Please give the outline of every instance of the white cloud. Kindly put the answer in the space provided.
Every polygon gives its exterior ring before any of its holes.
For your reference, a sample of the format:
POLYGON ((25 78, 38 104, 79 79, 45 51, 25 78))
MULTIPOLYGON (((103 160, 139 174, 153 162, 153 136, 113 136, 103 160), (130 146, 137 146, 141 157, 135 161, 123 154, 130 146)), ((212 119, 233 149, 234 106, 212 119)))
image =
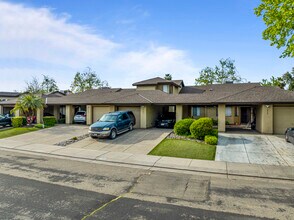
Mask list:
POLYGON ((126 51, 126 48, 131 48, 131 45, 122 45, 96 33, 91 28, 70 22, 70 15, 55 15, 52 10, 45 8, 35 8, 26 6, 19 4, 14 4, 0 1, 0 76, 4 76, 5 84, 1 81, 0 90, 20 90, 24 88, 24 81, 29 79, 32 75, 41 78, 41 74, 47 74, 52 76, 59 82, 59 86, 63 89, 70 86, 71 81, 75 72, 82 71, 87 66, 91 66, 103 80, 107 80, 112 87, 130 87, 133 82, 168 73, 173 74, 174 78, 181 78, 185 80, 189 80, 188 84, 192 84, 194 80, 195 74, 198 70, 188 58, 187 52, 163 46, 156 46, 152 44, 143 50, 131 50, 126 51), (9 64, 6 64, 5 60, 10 60, 9 64), (5 77, 12 75, 17 77, 5 77), (14 62, 15 60, 15 65, 11 66, 14 62))

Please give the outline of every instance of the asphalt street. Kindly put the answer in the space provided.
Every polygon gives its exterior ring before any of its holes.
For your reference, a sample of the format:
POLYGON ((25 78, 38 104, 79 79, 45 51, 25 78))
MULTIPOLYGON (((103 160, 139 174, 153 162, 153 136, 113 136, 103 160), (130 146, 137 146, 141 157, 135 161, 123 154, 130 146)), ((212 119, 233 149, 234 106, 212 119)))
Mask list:
POLYGON ((0 219, 290 219, 294 214, 294 193, 293 182, 278 180, 265 180, 253 178, 239 178, 229 179, 225 176, 216 175, 212 176, 194 173, 179 173, 137 168, 92 163, 5 151, 0 151, 0 219))

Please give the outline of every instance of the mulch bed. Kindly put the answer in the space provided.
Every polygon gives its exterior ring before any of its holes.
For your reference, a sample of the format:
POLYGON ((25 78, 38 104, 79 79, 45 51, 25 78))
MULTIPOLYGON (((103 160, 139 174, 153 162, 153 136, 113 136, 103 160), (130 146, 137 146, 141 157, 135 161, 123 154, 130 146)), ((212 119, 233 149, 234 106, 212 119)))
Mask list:
POLYGON ((90 134, 86 134, 81 136, 75 137, 74 137, 65 141, 60 142, 55 144, 55 145, 60 146, 66 146, 82 140, 90 136, 88 135, 90 134))

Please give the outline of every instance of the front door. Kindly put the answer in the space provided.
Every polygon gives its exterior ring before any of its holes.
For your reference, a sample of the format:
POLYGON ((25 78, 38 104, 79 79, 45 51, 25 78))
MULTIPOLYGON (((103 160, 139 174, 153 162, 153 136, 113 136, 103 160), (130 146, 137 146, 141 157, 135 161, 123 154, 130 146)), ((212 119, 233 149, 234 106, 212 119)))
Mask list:
POLYGON ((249 113, 250 115, 250 108, 246 107, 241 107, 241 123, 245 124, 244 123, 248 124, 247 123, 249 122, 250 117, 249 113))

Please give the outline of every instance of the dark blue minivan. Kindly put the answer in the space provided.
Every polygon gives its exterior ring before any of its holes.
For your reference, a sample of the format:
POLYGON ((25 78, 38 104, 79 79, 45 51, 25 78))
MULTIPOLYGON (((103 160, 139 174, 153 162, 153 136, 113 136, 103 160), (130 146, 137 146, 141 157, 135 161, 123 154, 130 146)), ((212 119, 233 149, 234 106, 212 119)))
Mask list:
POLYGON ((98 121, 91 125, 89 129, 89 133, 92 138, 106 137, 110 137, 111 139, 115 139, 117 135, 127 131, 129 131, 133 130, 134 124, 135 126, 136 121, 135 117, 132 111, 117 111, 115 112, 111 112, 103 115, 98 121))

